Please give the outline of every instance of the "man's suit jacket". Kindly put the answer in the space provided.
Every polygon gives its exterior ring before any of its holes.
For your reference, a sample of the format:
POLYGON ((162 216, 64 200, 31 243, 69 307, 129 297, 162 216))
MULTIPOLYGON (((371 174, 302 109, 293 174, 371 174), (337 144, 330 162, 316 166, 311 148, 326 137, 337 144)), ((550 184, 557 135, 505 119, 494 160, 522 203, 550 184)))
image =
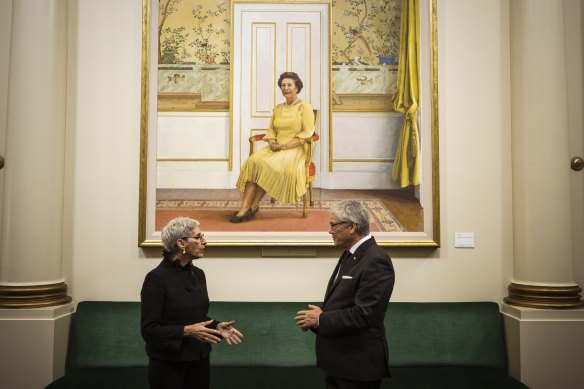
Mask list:
POLYGON ((361 244, 353 255, 348 259, 349 263, 343 267, 343 273, 334 281, 340 262, 336 267, 328 284, 316 334, 316 350, 318 366, 324 370, 326 374, 342 378, 360 381, 375 381, 389 375, 388 357, 388 349, 383 321, 394 284, 395 275, 391 259, 383 249, 378 246, 373 237, 361 244))

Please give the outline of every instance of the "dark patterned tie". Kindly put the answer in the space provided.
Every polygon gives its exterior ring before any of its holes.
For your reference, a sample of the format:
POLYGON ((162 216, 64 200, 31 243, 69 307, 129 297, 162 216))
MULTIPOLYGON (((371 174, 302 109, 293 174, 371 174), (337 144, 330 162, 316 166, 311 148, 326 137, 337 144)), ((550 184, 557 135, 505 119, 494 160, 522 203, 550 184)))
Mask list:
POLYGON ((343 272, 349 262, 349 259, 352 255, 350 251, 346 250, 345 250, 340 259, 340 262, 339 269, 335 278, 335 283, 343 274, 343 272))

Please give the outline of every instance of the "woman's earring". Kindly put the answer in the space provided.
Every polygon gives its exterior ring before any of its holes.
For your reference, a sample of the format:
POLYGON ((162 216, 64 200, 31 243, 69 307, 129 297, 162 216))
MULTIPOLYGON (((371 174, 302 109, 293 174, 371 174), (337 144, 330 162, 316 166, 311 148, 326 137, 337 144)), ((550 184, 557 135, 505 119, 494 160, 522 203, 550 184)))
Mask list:
POLYGON ((186 250, 184 248, 182 252, 184 254, 186 254, 186 250))

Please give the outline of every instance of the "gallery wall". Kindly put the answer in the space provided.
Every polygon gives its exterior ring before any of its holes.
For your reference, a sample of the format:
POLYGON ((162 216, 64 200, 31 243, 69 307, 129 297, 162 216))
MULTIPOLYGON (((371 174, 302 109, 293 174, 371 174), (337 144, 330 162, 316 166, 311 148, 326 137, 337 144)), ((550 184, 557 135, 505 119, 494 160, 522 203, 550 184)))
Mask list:
MULTIPOLYGON (((396 269, 397 277, 393 301, 445 301, 482 300, 501 301, 512 278, 513 242, 512 237, 508 1, 481 1, 445 0, 438 3, 441 235, 442 246, 438 249, 410 248, 389 248, 396 269), (455 232, 475 232, 477 246, 473 249, 453 248, 455 232)), ((69 0, 69 56, 68 113, 66 154, 64 255, 63 272, 74 300, 138 300, 143 276, 160 262, 160 249, 137 248, 140 122, 141 0, 69 0)), ((332 248, 315 249, 296 247, 283 256, 282 250, 219 247, 207 249, 206 257, 195 262, 207 273, 209 293, 212 300, 273 301, 320 301, 340 251, 332 248)))

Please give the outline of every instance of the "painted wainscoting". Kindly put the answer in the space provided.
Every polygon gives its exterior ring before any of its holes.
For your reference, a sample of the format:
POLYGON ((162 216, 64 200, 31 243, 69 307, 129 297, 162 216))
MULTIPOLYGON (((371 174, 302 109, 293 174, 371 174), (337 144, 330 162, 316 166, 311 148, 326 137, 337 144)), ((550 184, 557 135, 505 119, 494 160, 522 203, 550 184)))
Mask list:
MULTIPOLYGON (((158 118, 157 151, 157 187, 169 189, 233 189, 239 173, 239 166, 247 159, 248 142, 246 137, 234 137, 234 148, 230 150, 229 112, 160 112, 158 118), (230 151, 233 159, 233 169, 229 172, 230 151)), ((391 181, 391 171, 401 128, 402 118, 401 114, 393 112, 334 112, 332 119, 332 142, 328 134, 321 134, 321 139, 317 144, 314 160, 318 169, 318 178, 315 186, 330 189, 391 189, 399 187, 391 181)))

